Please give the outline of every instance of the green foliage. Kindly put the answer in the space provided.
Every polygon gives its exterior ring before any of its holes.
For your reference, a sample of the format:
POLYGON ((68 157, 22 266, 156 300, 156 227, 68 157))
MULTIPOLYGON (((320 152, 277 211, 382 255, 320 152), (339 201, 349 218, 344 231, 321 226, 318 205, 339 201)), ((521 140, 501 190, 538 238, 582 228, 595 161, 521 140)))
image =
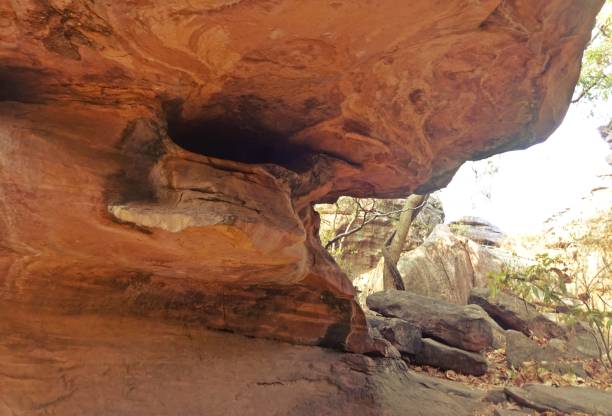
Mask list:
POLYGON ((469 229, 469 226, 465 224, 457 223, 452 223, 448 225, 450 229, 455 235, 464 236, 466 236, 469 229))
POLYGON ((596 28, 592 39, 584 53, 582 63, 582 68, 575 95, 574 102, 584 100, 591 101, 600 100, 608 100, 612 91, 612 1, 608 0, 597 19, 596 28))
POLYGON ((578 321, 582 321, 590 325, 597 340, 610 365, 612 365, 612 310, 611 306, 612 286, 612 211, 586 223, 586 231, 579 235, 574 235, 571 242, 567 244, 555 255, 545 253, 537 255, 533 264, 522 268, 506 268, 499 272, 490 274, 490 288, 494 298, 501 289, 515 294, 544 311, 559 313, 567 324, 574 324, 578 321), (594 258, 598 259, 596 269, 591 268, 594 258))

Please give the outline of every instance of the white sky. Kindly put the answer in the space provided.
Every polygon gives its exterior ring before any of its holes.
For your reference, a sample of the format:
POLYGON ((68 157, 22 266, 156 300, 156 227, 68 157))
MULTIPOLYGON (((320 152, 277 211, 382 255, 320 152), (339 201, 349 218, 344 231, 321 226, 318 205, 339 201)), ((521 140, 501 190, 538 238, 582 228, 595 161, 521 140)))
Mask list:
POLYGON ((498 168, 498 172, 490 177, 477 180, 472 169, 472 165, 482 168, 486 160, 464 164, 447 187, 440 192, 448 222, 466 215, 474 215, 487 219, 509 234, 536 233, 543 225, 543 221, 552 215, 576 203, 597 185, 597 175, 612 173, 612 168, 604 161, 610 150, 596 129, 609 122, 612 110, 612 101, 595 105, 572 106, 560 127, 544 142, 525 150, 509 152, 491 158, 498 168), (490 201, 482 195, 490 188, 490 201))

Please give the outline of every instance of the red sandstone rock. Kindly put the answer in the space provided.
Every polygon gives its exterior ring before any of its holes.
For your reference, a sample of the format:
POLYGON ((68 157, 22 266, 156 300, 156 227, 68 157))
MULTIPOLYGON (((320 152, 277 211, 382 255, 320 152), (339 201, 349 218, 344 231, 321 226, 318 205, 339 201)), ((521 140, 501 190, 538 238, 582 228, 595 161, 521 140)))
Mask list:
POLYGON ((83 0, 0 0, 0 302, 62 314, 135 315, 174 320, 300 343, 368 350, 368 339, 364 316, 354 300, 351 284, 319 244, 317 233, 318 219, 310 205, 343 195, 395 197, 444 185, 463 161, 529 145, 545 139, 563 119, 579 70, 580 58, 602 0, 594 0, 402 2, 263 0, 160 1, 94 2, 83 0))

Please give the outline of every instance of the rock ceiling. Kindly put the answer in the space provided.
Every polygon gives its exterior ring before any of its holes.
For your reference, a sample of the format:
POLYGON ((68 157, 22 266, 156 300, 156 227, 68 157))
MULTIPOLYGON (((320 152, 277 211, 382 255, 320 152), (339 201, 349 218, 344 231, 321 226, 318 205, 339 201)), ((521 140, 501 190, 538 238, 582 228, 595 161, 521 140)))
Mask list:
POLYGON ((398 197, 443 186, 463 161, 528 146, 545 139, 562 121, 579 73, 580 59, 602 0, 463 0, 433 1, 317 0, 133 0, 129 1, 51 0, 0 0, 0 302, 58 315, 132 315, 194 323, 252 335, 361 351, 369 347, 363 313, 354 301, 352 285, 319 244, 313 203, 333 200, 340 195, 398 197))

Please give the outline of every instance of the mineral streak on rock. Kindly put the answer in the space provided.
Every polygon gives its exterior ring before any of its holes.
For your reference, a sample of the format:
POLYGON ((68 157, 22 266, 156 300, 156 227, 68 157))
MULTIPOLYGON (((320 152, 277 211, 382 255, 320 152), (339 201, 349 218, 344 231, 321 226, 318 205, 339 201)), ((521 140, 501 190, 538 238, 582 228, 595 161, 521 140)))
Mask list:
POLYGON ((563 119, 579 72, 580 59, 602 0, 513 1, 509 0, 384 2, 356 1, 243 0, 94 2, 83 0, 2 0, 0 6, 0 302, 68 314, 133 314, 201 323, 207 326, 302 343, 363 350, 367 343, 366 319, 354 300, 352 285, 319 244, 314 202, 333 201, 338 195, 398 197, 443 186, 462 162, 543 141, 563 119))

